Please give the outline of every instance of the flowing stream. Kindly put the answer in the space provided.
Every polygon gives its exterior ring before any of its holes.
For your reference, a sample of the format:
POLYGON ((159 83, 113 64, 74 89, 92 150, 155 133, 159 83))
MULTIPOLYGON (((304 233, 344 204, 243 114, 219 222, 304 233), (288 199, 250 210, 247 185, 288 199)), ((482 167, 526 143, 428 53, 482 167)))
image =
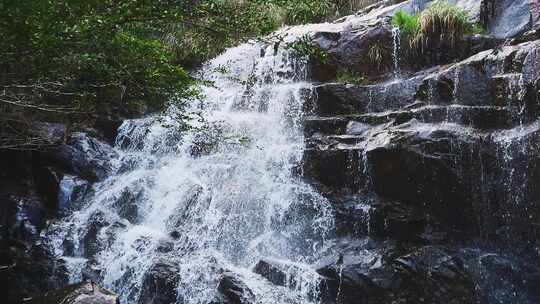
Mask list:
POLYGON ((164 261, 175 266, 179 273, 178 303, 209 303, 214 297, 220 273, 232 270, 252 290, 258 303, 310 303, 317 288, 317 276, 310 265, 315 262, 332 233, 333 217, 329 203, 301 179, 301 167, 304 145, 303 131, 301 126, 304 99, 312 92, 303 64, 282 47, 254 42, 235 47, 205 65, 199 72, 201 78, 211 83, 201 87, 202 101, 192 102, 188 131, 178 131, 177 112, 172 108, 166 116, 127 121, 120 127, 116 148, 120 156, 115 162, 115 174, 94 186, 89 196, 75 207, 74 211, 48 230, 47 239, 56 255, 66 259, 72 281, 78 281, 89 272, 96 276, 102 284, 120 294, 124 303, 141 302, 140 293, 145 276, 155 262, 164 261), (294 286, 276 287, 251 270, 260 259, 278 260, 298 276, 294 286))

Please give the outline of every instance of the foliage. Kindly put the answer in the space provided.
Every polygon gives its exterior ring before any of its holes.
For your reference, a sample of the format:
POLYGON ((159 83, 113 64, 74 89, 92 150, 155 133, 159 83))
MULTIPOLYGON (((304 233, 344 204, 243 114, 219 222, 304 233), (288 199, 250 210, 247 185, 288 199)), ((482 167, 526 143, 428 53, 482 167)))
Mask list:
POLYGON ((297 1, 281 0, 275 0, 271 1, 260 1, 263 2, 271 2, 271 5, 277 8, 278 13, 282 22, 290 25, 310 23, 323 21, 334 9, 334 4, 331 0, 309 1, 301 0, 297 1))
POLYGON ((286 47, 291 50, 295 53, 297 57, 306 59, 316 61, 322 64, 327 64, 329 60, 329 55, 315 44, 312 37, 306 34, 295 41, 288 44, 286 47))
POLYGON ((88 120, 98 115, 117 115, 119 110, 123 112, 142 109, 160 109, 173 103, 181 109, 188 98, 196 96, 195 83, 186 70, 233 45, 250 38, 270 33, 284 22, 300 22, 317 21, 327 13, 330 2, 303 0, 167 0, 163 1, 133 0, 1 0, 0 5, 0 88, 0 137, 2 141, 30 125, 35 120, 53 121, 88 120))
POLYGON ((368 83, 368 80, 365 76, 358 72, 347 70, 343 71, 339 71, 337 74, 336 80, 338 83, 347 84, 363 85, 368 83))
MULTIPOLYGON (((60 97, 78 110, 95 110, 99 100, 109 93, 122 91, 114 97, 127 101, 162 102, 169 95, 189 92, 188 88, 193 82, 183 68, 173 63, 171 54, 155 34, 159 25, 170 20, 177 20, 182 13, 190 8, 185 5, 174 7, 166 2, 155 2, 150 4, 146 1, 89 1, 61 0, 35 1, 25 0, 19 1, 7 0, 2 3, 2 16, 0 26, 4 39, 0 40, 0 48, 2 52, 2 71, 4 75, 0 83, 3 87, 24 86, 31 87, 36 94, 27 94, 23 96, 35 102, 47 93, 53 94, 53 99, 60 97)), ((17 101, 16 93, 12 92, 10 97, 17 101)))

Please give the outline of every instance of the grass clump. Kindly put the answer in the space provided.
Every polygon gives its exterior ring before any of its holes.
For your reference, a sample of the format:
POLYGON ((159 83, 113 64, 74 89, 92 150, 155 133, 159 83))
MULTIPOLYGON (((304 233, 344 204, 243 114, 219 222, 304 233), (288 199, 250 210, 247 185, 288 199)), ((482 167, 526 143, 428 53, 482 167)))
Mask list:
POLYGON ((418 15, 410 15, 401 11, 396 12, 392 19, 392 25, 398 27, 400 30, 402 41, 406 41, 412 49, 422 52, 427 48, 440 47, 444 45, 453 48, 466 35, 482 33, 483 29, 479 26, 471 21, 469 15, 465 10, 444 1, 439 0, 432 3, 418 15))
POLYGON ((456 42, 462 39, 464 35, 472 34, 474 30, 474 23, 471 22, 468 14, 466 11, 448 3, 440 1, 436 1, 427 7, 420 15, 418 19, 418 28, 411 44, 418 46, 422 46, 429 45, 431 41, 438 42, 440 41, 449 42, 451 47, 455 46, 456 42))
POLYGON ((403 40, 410 40, 416 33, 418 29, 418 15, 410 15, 405 12, 401 11, 397 11, 392 18, 392 25, 400 29, 400 34, 403 40))

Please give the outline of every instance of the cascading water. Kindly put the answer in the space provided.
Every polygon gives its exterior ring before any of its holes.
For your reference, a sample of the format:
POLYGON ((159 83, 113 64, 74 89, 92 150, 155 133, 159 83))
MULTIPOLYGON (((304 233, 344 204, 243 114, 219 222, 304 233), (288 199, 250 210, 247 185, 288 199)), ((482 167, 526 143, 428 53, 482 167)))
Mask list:
POLYGON ((401 36, 400 28, 398 27, 394 27, 393 29, 392 27, 393 48, 393 54, 394 72, 394 76, 397 80, 400 74, 400 69, 399 64, 400 64, 399 60, 399 56, 401 44, 401 39, 400 34, 401 36))
POLYGON ((107 287, 120 294, 125 303, 139 302, 144 278, 154 263, 165 260, 175 266, 179 273, 178 303, 209 303, 214 297, 220 274, 228 270, 238 274, 253 293, 258 303, 310 303, 317 288, 317 274, 308 266, 315 260, 333 226, 329 203, 301 179, 299 171, 303 153, 304 141, 301 126, 303 101, 311 86, 305 79, 305 69, 287 50, 257 43, 252 43, 233 48, 205 65, 200 72, 201 78, 213 84, 201 87, 203 103, 195 103, 190 112, 195 116, 205 118, 190 120, 188 131, 177 131, 174 108, 165 116, 125 122, 119 130, 116 147, 120 156, 117 160, 115 174, 94 186, 92 193, 72 214, 51 227, 45 236, 56 255, 66 259, 72 281, 79 281, 84 273, 91 272, 107 287), (294 286, 276 287, 252 272, 253 264, 262 259, 273 259, 285 264, 296 277, 294 286))

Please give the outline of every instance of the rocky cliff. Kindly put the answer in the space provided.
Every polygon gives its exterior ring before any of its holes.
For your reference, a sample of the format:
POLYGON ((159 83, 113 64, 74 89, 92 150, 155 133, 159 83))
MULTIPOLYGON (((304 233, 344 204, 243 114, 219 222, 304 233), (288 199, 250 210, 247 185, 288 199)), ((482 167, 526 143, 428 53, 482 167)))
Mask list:
POLYGON ((395 5, 382 3, 359 15, 346 18, 341 25, 321 26, 314 34, 319 45, 331 55, 330 63, 313 65, 314 77, 325 82, 315 87, 315 96, 306 109, 310 114, 305 121, 306 145, 303 175, 332 201, 335 208, 338 233, 346 240, 368 237, 383 243, 373 244, 374 248, 386 248, 380 254, 381 260, 369 265, 358 259, 363 254, 344 240, 342 256, 318 271, 327 278, 325 287, 333 300, 342 303, 404 303, 536 303, 540 298, 534 287, 538 280, 538 218, 540 214, 537 186, 538 182, 539 114, 540 45, 536 1, 452 1, 458 6, 469 10, 472 17, 486 25, 486 35, 468 37, 454 49, 431 50, 430 58, 415 58, 398 51, 397 65, 381 68, 366 63, 370 46, 381 42, 392 45, 393 35, 387 18, 397 10, 414 11, 422 8, 430 1, 406 1, 395 5), (374 80, 366 85, 327 83, 341 69, 352 67, 374 80))

